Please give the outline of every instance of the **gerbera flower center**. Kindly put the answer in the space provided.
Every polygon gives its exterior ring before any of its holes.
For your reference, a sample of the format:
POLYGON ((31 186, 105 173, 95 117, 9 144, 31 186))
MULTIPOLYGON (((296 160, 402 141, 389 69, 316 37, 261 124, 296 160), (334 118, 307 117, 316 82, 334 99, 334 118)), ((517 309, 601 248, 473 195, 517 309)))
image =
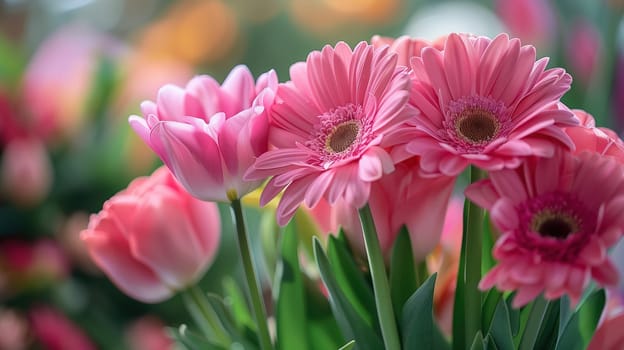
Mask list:
POLYGON ((306 142, 306 146, 315 153, 310 161, 318 165, 326 168, 331 166, 336 162, 347 160, 357 157, 366 150, 368 143, 373 139, 372 126, 372 120, 365 115, 362 106, 354 104, 348 104, 338 107, 318 116, 318 123, 312 131, 310 135, 310 139, 306 142))
POLYGON ((548 210, 544 210, 534 216, 531 224, 533 231, 538 233, 542 236, 546 237, 550 237, 558 239, 566 239, 569 235, 579 231, 578 219, 567 214, 559 212, 555 212, 548 210))
POLYGON ((359 124, 355 121, 351 120, 342 123, 336 126, 331 134, 327 136, 326 143, 326 149, 331 152, 336 153, 340 153, 346 151, 354 142, 356 140, 360 130, 359 124))
POLYGON ((463 97, 449 102, 445 119, 443 122, 444 127, 448 136, 448 143, 452 145, 459 151, 465 153, 479 153, 491 142, 500 137, 504 137, 508 134, 511 127, 511 118, 507 108, 502 102, 486 97, 476 95, 463 97))
POLYGON ((466 141, 477 144, 491 140, 496 136, 500 125, 495 116, 494 116, 488 111, 477 108, 465 109, 461 117, 456 120, 455 125, 458 135, 465 139, 466 141))

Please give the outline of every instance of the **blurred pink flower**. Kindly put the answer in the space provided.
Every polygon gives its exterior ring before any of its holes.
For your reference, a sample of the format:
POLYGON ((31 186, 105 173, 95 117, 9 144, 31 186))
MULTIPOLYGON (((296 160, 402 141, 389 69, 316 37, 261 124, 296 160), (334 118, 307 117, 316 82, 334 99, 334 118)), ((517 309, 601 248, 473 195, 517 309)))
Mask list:
POLYGON ((539 158, 529 158, 520 168, 489 173, 490 178, 471 185, 466 189, 466 196, 489 211, 493 223, 502 233, 495 245, 493 254, 498 263, 480 282, 480 289, 486 290, 494 286, 501 290, 517 290, 513 303, 516 308, 524 305, 543 292, 546 299, 555 299, 567 294, 575 305, 592 277, 600 285, 612 286, 617 283, 618 275, 616 268, 607 255, 607 249, 617 242, 624 231, 624 218, 621 214, 624 209, 624 169, 621 163, 612 158, 593 153, 584 152, 576 156, 560 150, 553 159, 539 158), (596 184, 600 184, 600 191, 596 191, 596 184))
POLYGON ((145 316, 133 322, 127 330, 127 334, 128 344, 132 350, 171 350, 175 349, 173 340, 168 336, 164 322, 153 316, 145 316))
POLYGON ((549 59, 535 60, 535 48, 531 46, 520 46, 520 41, 502 34, 493 39, 450 34, 442 51, 432 47, 423 49, 421 57, 412 58, 413 84, 410 102, 422 112, 414 120, 417 129, 407 147, 407 151, 421 156, 421 167, 425 173, 440 173, 452 176, 457 175, 471 164, 489 171, 520 166, 523 158, 533 155, 551 157, 557 146, 562 145, 572 148, 572 143, 560 127, 577 124, 576 119, 569 110, 553 108, 570 86, 571 78, 562 68, 544 70, 549 59))
POLYGON ((620 163, 624 163, 624 143, 613 130, 602 127, 596 128, 593 116, 582 110, 571 110, 580 121, 580 125, 565 128, 565 132, 570 136, 576 147, 575 153, 587 151, 616 158, 620 163))
POLYGON ((520 38, 523 42, 545 48, 549 45, 554 36, 555 24, 555 16, 549 0, 496 0, 495 5, 496 11, 499 16, 512 35, 520 38))
POLYGON ((1 177, 2 189, 15 204, 23 206, 33 206, 40 203, 48 194, 51 188, 53 180, 53 171, 51 162, 47 151, 43 143, 39 139, 31 137, 25 138, 18 138, 11 140, 4 150, 0 171, 1 177))
POLYGON ((602 51, 602 42, 601 35, 595 26, 590 22, 586 20, 574 22, 567 37, 566 48, 566 57, 574 76, 586 85, 591 81, 601 59, 602 51))
POLYGON ((23 80, 23 104, 25 108, 25 115, 28 119, 28 124, 33 133, 45 140, 54 140, 75 135, 81 128, 87 116, 85 114, 90 95, 93 91, 95 74, 103 57, 113 57, 119 54, 123 48, 119 42, 85 25, 79 24, 71 24, 62 27, 47 38, 38 48, 28 65, 23 80))
POLYGON ((619 313, 609 316, 600 323, 592 337, 592 338, 586 350, 621 350, 624 346, 624 334, 622 330, 624 327, 624 312, 619 312, 619 313))
POLYGON ((434 47, 439 50, 443 50, 444 43, 446 37, 438 38, 433 43, 423 39, 413 38, 406 35, 397 38, 385 37, 374 35, 371 40, 372 47, 379 48, 385 45, 389 45, 389 51, 398 54, 397 66, 401 66, 410 67, 410 61, 412 57, 420 57, 422 49, 426 47, 434 47))
POLYGON ((398 131, 408 118, 416 114, 407 104, 409 89, 409 78, 404 67, 396 68, 396 54, 389 54, 387 48, 376 49, 362 41, 352 50, 346 43, 340 42, 334 47, 327 45, 320 51, 314 51, 309 54, 306 62, 300 62, 291 66, 290 73, 292 81, 279 86, 276 103, 271 114, 270 141, 275 148, 261 155, 245 177, 251 179, 262 179, 272 176, 261 196, 261 205, 265 205, 281 191, 285 189, 277 210, 277 220, 280 225, 285 225, 302 202, 312 209, 324 196, 331 204, 343 197, 351 206, 362 207, 369 197, 371 183, 394 170, 394 162, 386 149, 393 145, 393 132, 398 131))
MULTIPOLYGON (((423 178, 419 174, 419 161, 415 158, 396 164, 396 170, 392 173, 371 184, 369 203, 383 255, 389 259, 393 244, 402 226, 406 226, 410 235, 414 259, 418 262, 422 261, 439 243, 448 202, 456 178, 450 177, 423 178)), ((350 242, 364 255, 365 249, 357 208, 350 206, 345 200, 338 200, 335 205, 334 218, 338 226, 342 226, 350 242)))
POLYGON ((189 195, 174 179, 165 167, 161 167, 150 176, 136 179, 125 189, 106 201, 101 212, 91 217, 88 228, 80 234, 95 262, 120 289, 133 298, 148 303, 164 301, 178 291, 193 284, 201 277, 216 255, 220 238, 220 217, 216 204, 198 200, 189 195))
POLYGON ((94 350, 97 348, 81 329, 64 315, 58 311, 48 306, 40 306, 32 309, 29 313, 29 317, 32 331, 37 342, 46 350, 94 350))
POLYGON ((27 338, 28 332, 28 325, 25 317, 12 310, 0 308, 0 349, 5 350, 24 350, 28 348, 28 342, 27 338))
POLYGON ((156 103, 149 101, 142 102, 141 108, 145 119, 134 115, 129 118, 130 125, 143 140, 155 151, 176 177, 192 195, 202 200, 228 202, 241 197, 259 187, 264 179, 249 181, 243 180, 243 174, 252 164, 257 156, 267 151, 268 145, 268 120, 267 113, 273 104, 274 94, 277 87, 277 75, 272 71, 261 75, 255 85, 250 70, 243 66, 236 66, 221 86, 210 76, 199 76, 191 80, 184 89, 171 85, 166 85, 160 89, 156 103))
POLYGON ((69 273, 69 262, 66 256, 56 242, 48 239, 43 239, 33 242, 12 239, 0 242, 0 275, 4 275, 8 282, 4 292, 0 286, 0 295, 3 292, 10 294, 17 293, 24 289, 41 287, 64 279, 69 273))

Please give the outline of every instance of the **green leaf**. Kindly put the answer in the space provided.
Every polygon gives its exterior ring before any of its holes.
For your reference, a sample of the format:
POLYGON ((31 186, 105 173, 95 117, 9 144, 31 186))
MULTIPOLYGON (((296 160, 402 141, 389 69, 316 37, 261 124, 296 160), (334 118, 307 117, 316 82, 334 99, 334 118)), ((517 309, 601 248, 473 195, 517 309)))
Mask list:
POLYGON ((523 329, 518 348, 522 350, 536 349, 540 349, 550 345, 556 333, 559 314, 559 308, 558 301, 548 301, 539 295, 529 306, 528 317, 524 323, 523 329))
POLYGON ((350 350, 355 348, 355 342, 356 341, 352 340, 347 343, 339 348, 339 350, 350 350))
MULTIPOLYGON (((588 343, 595 328, 595 323, 593 326, 594 330, 591 330, 591 334, 583 334, 583 332, 590 333, 589 329, 595 320, 594 311, 588 311, 598 307, 604 307, 605 297, 604 290, 597 290, 585 297, 579 304, 574 312, 570 314, 568 319, 564 326, 560 328, 559 338, 557 339, 556 350, 563 350, 584 349, 588 343), (581 317, 587 317, 586 323, 590 323, 584 327, 588 327, 584 332, 581 328, 581 317), (580 316, 584 314, 586 316, 580 316)), ((562 307, 569 307, 569 303, 563 302, 562 307)))
POLYGON ((374 350, 383 348, 383 343, 377 331, 361 317, 342 291, 334 276, 328 259, 324 252, 318 239, 314 237, 314 254, 321 277, 329 293, 329 300, 334 315, 345 339, 355 339, 359 350, 374 350))
POLYGON ((559 316, 560 304, 559 300, 553 300, 555 301, 550 301, 547 309, 535 343, 535 348, 542 349, 553 349, 556 343, 558 332, 559 316))
POLYGON ((233 278, 229 277, 224 277, 223 281, 224 295, 226 296, 224 299, 224 303, 228 309, 232 312, 233 321, 238 329, 242 329, 246 327, 255 331, 256 330, 256 326, 243 293, 233 278))
POLYGON ((597 326, 605 305, 606 300, 606 296, 604 289, 600 289, 591 295, 585 302, 579 312, 579 326, 585 347, 589 344, 597 326))
POLYGON ((478 331, 473 340, 470 350, 485 350, 486 346, 485 341, 481 332, 482 331, 478 331))
POLYGON ((515 349, 514 345, 510 319, 510 315, 508 306, 505 300, 501 298, 499 298, 489 329, 488 336, 491 336, 498 349, 503 350, 513 350, 515 349))
POLYGON ((15 90, 24 71, 25 62, 27 62, 22 53, 17 47, 2 35, 0 35, 0 89, 5 88, 9 90, 15 90))
POLYGON ((327 256, 335 278, 340 288, 350 303, 358 313, 360 317, 366 321, 366 323, 377 329, 379 327, 376 315, 376 308, 373 291, 364 278, 361 271, 355 263, 353 257, 349 252, 346 243, 345 239, 339 239, 332 235, 328 236, 327 256))
POLYGON ((496 262, 492 254, 495 241, 493 234, 492 229, 489 213, 486 213, 484 221, 483 229, 482 252, 482 264, 481 266, 482 270, 482 274, 484 275, 491 269, 495 266, 496 262))
MULTIPOLYGON (((482 307, 482 330, 486 330, 491 327, 491 323, 500 304, 502 299, 502 293, 495 288, 491 288, 487 293, 484 301, 482 307)), ((504 300, 501 302, 505 303, 504 300)), ((507 315, 509 314, 507 311, 507 315)))
POLYGON ((178 328, 168 328, 168 332, 174 339, 178 343, 182 345, 186 348, 190 350, 227 350, 227 349, 216 345, 212 343, 202 336, 189 331, 187 326, 183 324, 178 328))
POLYGON ((390 282, 391 296, 395 313, 398 319, 401 319, 402 308, 405 303, 417 288, 416 274, 413 257, 413 253, 409 233, 406 227, 402 226, 393 246, 392 250, 390 268, 390 274, 389 278, 390 282))
POLYGON ((275 314, 276 318, 277 349, 295 349, 307 350, 308 346, 305 293, 302 275, 299 264, 298 245, 298 236, 292 223, 287 226, 282 238, 281 247, 281 260, 277 267, 276 277, 278 281, 276 292, 277 297, 275 314))
POLYGON ((241 325, 241 328, 237 328, 234 321, 233 312, 225 304, 224 300, 219 295, 213 294, 207 294, 207 299, 217 314, 226 331, 234 342, 241 344, 246 349, 257 349, 259 346, 259 340, 254 330, 245 325, 241 325))
POLYGON ((426 349, 450 349, 450 347, 437 327, 433 314, 433 293, 437 274, 432 274, 422 286, 418 288, 406 302, 402 312, 401 323, 401 330, 403 347, 407 350, 426 349))

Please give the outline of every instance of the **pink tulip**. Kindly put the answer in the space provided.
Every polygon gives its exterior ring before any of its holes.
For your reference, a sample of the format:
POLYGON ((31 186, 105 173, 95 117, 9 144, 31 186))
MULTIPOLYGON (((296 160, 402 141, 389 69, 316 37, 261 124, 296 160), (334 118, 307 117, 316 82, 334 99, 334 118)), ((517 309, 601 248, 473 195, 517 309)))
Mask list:
POLYGON ((173 295, 176 291, 182 290, 196 282, 213 260, 216 254, 220 238, 220 220, 217 206, 213 203, 203 202, 192 197, 179 186, 166 168, 162 167, 156 171, 149 177, 135 179, 128 187, 105 202, 101 212, 91 217, 88 228, 80 234, 95 262, 119 288, 131 297, 146 303, 163 301, 173 295))
POLYGON ((5 148, 0 170, 3 189, 16 204, 24 206, 32 206, 42 201, 49 193, 52 183, 52 167, 46 148, 39 139, 33 138, 18 138, 10 142, 5 148))
MULTIPOLYGON (((402 226, 406 225, 410 235, 414 257, 416 261, 422 261, 439 243, 448 201, 454 184, 454 178, 444 176, 433 178, 424 178, 419 175, 419 166, 417 158, 411 159, 397 164, 394 172, 373 183, 371 187, 371 194, 368 202, 373 216, 382 252, 388 258, 395 239, 402 226)), ((350 241, 363 253, 365 248, 359 218, 355 208, 339 201, 335 207, 335 219, 337 224, 342 226, 350 241)))
POLYGON ((95 350, 96 348, 92 342, 80 328, 58 311, 50 307, 42 306, 31 310, 29 314, 31 323, 32 331, 37 341, 44 349, 53 350, 95 350))
POLYGON ((131 116, 128 121, 138 135, 154 150, 173 173, 180 183, 194 196, 202 200, 227 202, 239 198, 260 186, 264 179, 249 181, 243 180, 243 175, 259 155, 266 152, 268 147, 268 123, 267 112, 272 106, 277 85, 277 77, 273 71, 263 74, 255 84, 249 70, 243 66, 235 67, 221 86, 210 76, 198 76, 191 80, 184 89, 171 85, 164 86, 159 91, 156 103, 149 101, 142 103, 141 107, 144 119, 138 116, 131 116))
POLYGON ((28 327, 27 322, 24 316, 10 309, 0 308, 0 349, 7 350, 22 350, 27 349, 28 337, 28 327))

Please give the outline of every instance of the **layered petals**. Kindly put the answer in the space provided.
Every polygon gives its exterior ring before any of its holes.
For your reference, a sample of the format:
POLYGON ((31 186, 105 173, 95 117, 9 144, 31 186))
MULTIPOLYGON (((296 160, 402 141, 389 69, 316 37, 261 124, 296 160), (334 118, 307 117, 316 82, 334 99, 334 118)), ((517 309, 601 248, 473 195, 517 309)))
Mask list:
POLYGON ((552 159, 534 157, 527 159, 523 165, 516 169, 490 173, 489 179, 470 185, 465 192, 466 196, 489 211, 492 222, 501 233, 492 252, 498 264, 483 277, 479 288, 486 290, 495 286, 501 290, 518 291, 512 305, 519 307, 531 301, 542 292, 546 299, 556 299, 566 294, 574 304, 579 301, 584 289, 591 280, 602 286, 612 286, 618 282, 618 274, 606 251, 617 242, 624 232, 624 220, 620 217, 624 198, 624 167, 616 158, 585 151, 577 155, 559 150, 552 159), (599 192, 595 187, 597 183, 605 186, 599 192))
POLYGON ((190 196, 173 178, 168 170, 162 167, 149 177, 136 179, 124 190, 114 196, 105 203, 101 212, 91 217, 88 228, 81 233, 81 238, 85 243, 93 260, 124 293, 138 300, 149 303, 162 301, 170 297, 176 291, 184 289, 199 279, 215 257, 220 242, 220 219, 217 206, 213 203, 204 202, 190 196))
POLYGON ((239 198, 257 188, 264 179, 249 181, 243 180, 243 175, 258 156, 268 149, 268 119, 267 114, 273 104, 277 87, 277 77, 273 71, 263 74, 255 83, 249 70, 243 66, 236 66, 221 86, 210 76, 199 76, 192 79, 184 89, 173 85, 164 86, 159 91, 156 102, 146 101, 141 106, 143 117, 131 116, 129 122, 133 129, 159 156, 189 193, 202 200, 227 202, 239 198))
POLYGON ((363 42, 352 49, 342 41, 334 47, 326 46, 321 50, 310 53, 306 62, 295 63, 290 70, 291 81, 279 86, 275 104, 270 115, 269 140, 275 148, 261 155, 244 178, 248 180, 260 180, 272 175, 260 201, 265 204, 283 190, 283 195, 278 207, 278 221, 280 225, 285 225, 302 202, 314 206, 322 197, 334 204, 338 200, 346 200, 351 206, 360 207, 366 203, 370 192, 370 184, 393 170, 395 161, 390 156, 390 149, 397 141, 393 137, 413 114, 418 113, 407 104, 409 93, 409 77, 405 67, 397 67, 397 56, 388 52, 388 47, 376 49, 363 42))
POLYGON ((442 50, 433 46, 423 48, 419 57, 411 57, 412 87, 410 103, 422 112, 412 121, 416 128, 406 149, 410 153, 422 157, 422 171, 428 174, 439 173, 454 177, 471 164, 489 171, 518 167, 524 158, 532 155, 551 157, 556 147, 563 146, 572 149, 573 145, 568 136, 562 131, 562 127, 578 124, 577 118, 568 110, 556 108, 560 97, 570 88, 571 78, 562 68, 545 69, 546 59, 536 60, 535 47, 520 45, 520 41, 502 34, 493 39, 455 34, 449 34, 442 50))

